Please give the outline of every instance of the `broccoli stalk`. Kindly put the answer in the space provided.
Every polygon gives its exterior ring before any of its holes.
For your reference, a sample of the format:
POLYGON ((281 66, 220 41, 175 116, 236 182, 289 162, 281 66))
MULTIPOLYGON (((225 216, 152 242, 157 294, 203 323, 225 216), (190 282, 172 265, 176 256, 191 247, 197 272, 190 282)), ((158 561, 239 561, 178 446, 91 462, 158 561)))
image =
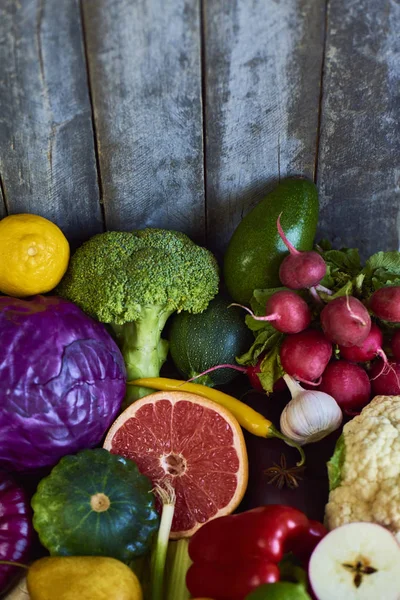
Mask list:
MULTIPOLYGON (((125 361, 128 381, 144 377, 157 377, 168 355, 168 342, 160 337, 168 317, 175 311, 157 305, 143 307, 140 317, 136 321, 127 323, 123 325, 111 324, 125 361)), ((137 386, 128 386, 125 403, 129 403, 155 391, 137 386)))
MULTIPOLYGON (((216 259, 208 250, 197 245, 181 232, 149 228, 130 232, 108 232, 96 235, 81 246, 72 257, 67 272, 56 290, 59 295, 77 304, 86 313, 109 326, 114 333, 125 360, 128 380, 144 377, 157 377, 168 352, 168 343, 160 337, 169 315, 183 310, 198 314, 206 309, 210 300, 218 293, 219 275, 216 259)), ((128 386, 128 403, 151 392, 147 389, 128 386)))

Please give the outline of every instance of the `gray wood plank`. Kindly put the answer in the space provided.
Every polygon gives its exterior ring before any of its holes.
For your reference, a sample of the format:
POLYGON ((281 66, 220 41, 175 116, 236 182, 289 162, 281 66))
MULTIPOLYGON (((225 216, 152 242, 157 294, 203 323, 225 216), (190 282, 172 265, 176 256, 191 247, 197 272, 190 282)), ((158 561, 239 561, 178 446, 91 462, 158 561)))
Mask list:
POLYGON ((203 172, 199 0, 86 0, 83 4, 89 67, 101 171, 106 224, 109 229, 126 229, 146 227, 164 227, 183 231, 196 239, 202 239, 204 232, 204 191, 203 172))
POLYGON ((360 248, 364 258, 381 249, 399 249, 400 209, 400 41, 400 3, 390 0, 334 0, 329 7, 320 148, 317 179, 322 203, 320 235, 331 239, 337 247, 343 245, 360 248))
POLYGON ((9 213, 30 212, 39 214, 56 222, 64 231, 73 245, 103 229, 97 177, 91 112, 81 25, 79 0, 64 0, 60 2, 49 0, 1 0, 0 7, 0 168, 9 213))
POLYGON ((5 206, 4 201, 2 190, 1 179, 1 174, 0 177, 0 219, 6 216, 6 210, 5 206))
POLYGON ((244 214, 274 185, 279 177, 302 174, 313 178, 315 160, 325 11, 324 0, 253 0, 246 2, 239 0, 205 0, 206 112, 206 187, 208 238, 210 247, 220 252, 224 250, 232 233, 244 214))

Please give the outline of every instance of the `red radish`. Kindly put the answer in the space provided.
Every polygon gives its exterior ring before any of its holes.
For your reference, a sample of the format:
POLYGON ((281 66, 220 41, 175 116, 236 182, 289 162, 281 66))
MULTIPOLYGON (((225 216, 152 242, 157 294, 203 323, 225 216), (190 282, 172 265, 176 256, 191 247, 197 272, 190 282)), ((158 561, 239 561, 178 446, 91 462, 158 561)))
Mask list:
POLYGON ((288 290, 281 290, 271 295, 266 304, 266 316, 255 316, 253 312, 248 308, 242 305, 236 304, 231 304, 231 306, 240 306, 250 313, 255 320, 265 321, 269 321, 276 330, 285 333, 292 334, 300 332, 307 328, 311 321, 311 311, 307 304, 299 295, 292 291, 288 290))
POLYGON ((397 330, 394 334, 391 340, 391 346, 392 352, 396 361, 400 361, 400 330, 397 330))
POLYGON ((274 393, 278 393, 283 392, 288 390, 287 385, 283 377, 281 377, 274 383, 273 387, 273 391, 274 393))
POLYGON ((384 287, 379 289, 373 293, 370 299, 370 307, 371 309, 377 317, 383 320, 396 323, 400 322, 400 286, 393 286, 389 287, 384 287))
POLYGON ((388 361, 388 368, 386 368, 382 360, 378 360, 372 365, 370 373, 371 377, 371 384, 374 395, 400 395, 400 363, 393 361, 388 361))
MULTIPOLYGON (((313 382, 320 379, 332 355, 332 346, 322 332, 313 329, 309 329, 300 333, 287 336, 281 345, 280 354, 280 358, 281 364, 286 373, 298 380, 306 383, 313 382)), ((319 380, 316 385, 320 384, 319 380)))
POLYGON ((281 226, 280 221, 280 214, 277 221, 277 226, 280 237, 288 249, 290 253, 281 263, 279 271, 279 276, 282 284, 291 289, 305 289, 317 286, 324 277, 327 269, 324 259, 316 251, 310 251, 300 252, 293 246, 287 238, 281 226))
POLYGON ((327 338, 334 343, 346 347, 350 346, 361 345, 370 333, 371 325, 371 320, 368 311, 365 307, 359 300, 352 296, 342 296, 331 301, 325 306, 321 313, 320 318, 322 328, 327 338))
MULTIPOLYGON (((367 362, 373 360, 376 356, 380 356, 384 363, 384 369, 388 362, 386 355, 382 347, 383 341, 383 335, 378 326, 372 322, 370 332, 367 337, 360 346, 339 346, 341 357, 351 362, 357 363, 358 362, 367 362)), ((400 356, 400 344, 399 346, 399 358, 400 356)))
POLYGON ((351 413, 362 409, 365 405, 369 403, 371 394, 371 384, 368 376, 365 370, 360 366, 344 360, 330 362, 326 368, 322 376, 322 381, 318 389, 334 397, 337 403, 344 412, 351 413))
POLYGON ((253 389, 260 391, 264 391, 260 380, 258 376, 258 375, 261 371, 260 364, 261 366, 262 359, 260 359, 257 363, 256 365, 247 367, 246 370, 246 374, 253 389))

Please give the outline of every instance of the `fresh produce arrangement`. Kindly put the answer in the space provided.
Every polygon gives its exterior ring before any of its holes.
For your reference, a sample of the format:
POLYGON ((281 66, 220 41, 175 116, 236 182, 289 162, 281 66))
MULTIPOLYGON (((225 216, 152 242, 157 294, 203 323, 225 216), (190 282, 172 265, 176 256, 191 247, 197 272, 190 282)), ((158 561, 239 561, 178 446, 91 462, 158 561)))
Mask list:
POLYGON ((285 179, 244 217, 231 238, 221 269, 212 253, 180 232, 158 229, 100 233, 89 239, 70 256, 69 243, 57 225, 38 215, 11 215, 0 221, 0 594, 6 600, 294 600, 375 599, 400 600, 400 251, 380 251, 362 263, 356 248, 332 248, 327 240, 315 240, 318 218, 318 195, 314 183, 302 178, 285 179), (258 468, 262 501, 250 494, 258 468))
POLYGON ((243 304, 249 303, 256 289, 272 288, 280 285, 279 272, 281 263, 287 255, 287 249, 279 234, 276 225, 279 215, 283 212, 285 227, 290 227, 292 244, 300 251, 312 251, 318 221, 319 205, 317 191, 315 185, 307 179, 299 178, 291 178, 283 181, 251 210, 241 221, 233 234, 224 257, 223 271, 224 279, 229 294, 234 301, 243 304))
MULTIPOLYGON (((81 246, 73 256, 66 274, 57 289, 57 293, 80 306, 87 314, 110 326, 118 340, 125 362, 129 379, 158 376, 160 369, 167 357, 168 345, 161 337, 161 333, 168 318, 175 312, 185 311, 199 313, 205 310, 218 291, 219 277, 217 262, 211 252, 194 244, 187 236, 179 232, 153 229, 132 232, 109 232, 95 236, 81 246)), ((146 394, 146 389, 128 388, 128 398, 132 401, 146 394)))
POLYGON ((163 481, 172 479, 176 500, 170 536, 174 538, 189 537, 207 520, 231 512, 239 505, 247 484, 248 471, 246 450, 240 425, 229 411, 204 398, 183 392, 160 392, 136 401, 119 416, 110 429, 104 443, 104 448, 110 452, 130 459, 138 465, 140 471, 161 487, 163 481), (154 437, 150 445, 149 436, 154 437))
POLYGON ((240 600, 254 589, 254 580, 259 584, 276 583, 280 578, 279 564, 287 553, 292 553, 306 567, 311 553, 320 540, 325 536, 326 532, 322 525, 309 520, 305 514, 293 508, 279 505, 272 505, 213 520, 204 525, 192 539, 189 545, 189 555, 193 562, 188 571, 187 580, 189 590, 196 596, 203 596, 234 600, 240 600), (233 572, 238 574, 232 577, 233 572))

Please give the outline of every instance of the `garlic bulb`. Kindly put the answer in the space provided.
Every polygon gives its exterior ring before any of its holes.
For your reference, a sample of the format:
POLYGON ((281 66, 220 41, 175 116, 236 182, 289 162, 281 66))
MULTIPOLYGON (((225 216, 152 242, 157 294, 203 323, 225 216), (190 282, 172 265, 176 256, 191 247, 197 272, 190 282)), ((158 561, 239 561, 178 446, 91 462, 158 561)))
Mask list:
POLYGON ((290 390, 293 399, 288 403, 281 414, 280 423, 281 432, 286 436, 301 445, 316 442, 322 439, 341 426, 343 416, 342 412, 335 399, 331 396, 323 392, 310 390, 306 390, 293 378, 286 374, 284 378, 290 390))

